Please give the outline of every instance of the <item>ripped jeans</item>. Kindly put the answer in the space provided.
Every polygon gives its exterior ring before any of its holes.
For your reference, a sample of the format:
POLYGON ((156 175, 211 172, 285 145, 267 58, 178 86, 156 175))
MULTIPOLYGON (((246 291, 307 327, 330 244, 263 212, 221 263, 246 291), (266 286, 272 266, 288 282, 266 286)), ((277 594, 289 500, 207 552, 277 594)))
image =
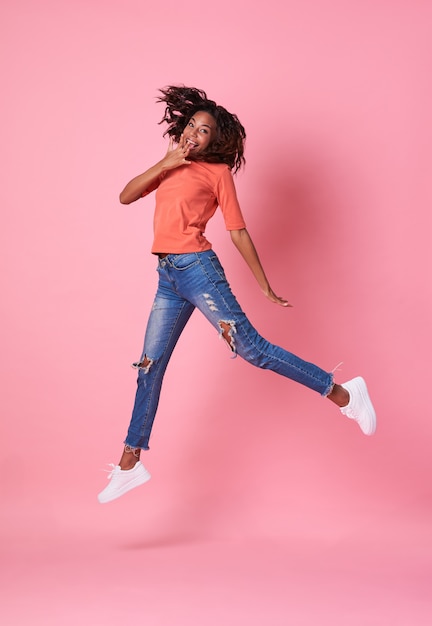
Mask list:
POLYGON ((125 443, 132 447, 147 450, 150 436, 159 401, 163 377, 173 350, 195 307, 200 310, 228 344, 234 356, 239 355, 255 366, 273 371, 302 384, 326 397, 333 387, 333 375, 271 343, 258 334, 241 308, 232 292, 218 258, 212 249, 204 252, 177 254, 169 254, 158 261, 159 284, 146 330, 143 353, 139 362, 134 364, 138 371, 137 391, 132 416, 125 443))

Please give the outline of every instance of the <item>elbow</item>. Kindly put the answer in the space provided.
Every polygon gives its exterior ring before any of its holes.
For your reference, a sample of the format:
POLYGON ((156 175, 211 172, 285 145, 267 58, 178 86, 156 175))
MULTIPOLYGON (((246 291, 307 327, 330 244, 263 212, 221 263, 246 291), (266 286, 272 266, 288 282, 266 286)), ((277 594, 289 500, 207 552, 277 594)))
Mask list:
POLYGON ((130 204, 133 200, 133 199, 123 192, 121 192, 119 196, 120 203, 124 205, 126 205, 130 204))
POLYGON ((243 236, 246 229, 241 229, 239 230, 231 230, 230 233, 231 239, 234 244, 237 245, 238 242, 241 241, 242 236, 243 236))

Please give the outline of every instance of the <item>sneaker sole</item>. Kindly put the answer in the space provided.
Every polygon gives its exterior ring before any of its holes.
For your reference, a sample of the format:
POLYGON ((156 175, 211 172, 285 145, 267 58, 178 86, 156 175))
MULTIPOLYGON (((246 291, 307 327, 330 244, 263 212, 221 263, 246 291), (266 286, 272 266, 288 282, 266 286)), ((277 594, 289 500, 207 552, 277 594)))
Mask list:
POLYGON ((366 407, 369 417, 369 422, 365 425, 359 422, 358 423, 361 429, 364 434, 370 436, 374 434, 376 429, 376 414, 371 401, 369 395, 365 381, 362 377, 358 377, 355 381, 356 389, 366 407))

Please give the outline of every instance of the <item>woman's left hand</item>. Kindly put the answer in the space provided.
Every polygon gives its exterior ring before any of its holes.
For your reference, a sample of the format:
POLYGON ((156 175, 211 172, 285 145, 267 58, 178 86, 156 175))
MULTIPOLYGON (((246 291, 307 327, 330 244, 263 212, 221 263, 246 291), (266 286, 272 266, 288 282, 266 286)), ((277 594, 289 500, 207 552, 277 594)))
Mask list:
POLYGON ((268 291, 264 292, 266 297, 272 302, 279 305, 286 307, 290 307, 294 306, 290 304, 287 300, 276 295, 270 287, 268 291))

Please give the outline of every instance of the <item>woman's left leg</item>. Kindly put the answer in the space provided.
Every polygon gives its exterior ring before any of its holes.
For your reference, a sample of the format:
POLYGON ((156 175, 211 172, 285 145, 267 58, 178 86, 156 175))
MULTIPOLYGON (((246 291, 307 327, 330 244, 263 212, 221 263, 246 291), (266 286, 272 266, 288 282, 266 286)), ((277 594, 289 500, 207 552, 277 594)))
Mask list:
POLYGON ((215 253, 211 251, 198 254, 199 262, 195 270, 189 277, 187 283, 182 285, 185 290, 184 294, 209 320, 219 330, 220 336, 224 338, 234 354, 238 354, 257 367, 268 369, 302 384, 328 398, 340 408, 342 414, 357 422, 364 434, 372 435, 376 428, 376 416, 364 379, 357 377, 341 385, 335 384, 333 380, 333 374, 326 371, 267 341, 252 326, 232 293, 220 263, 215 253))
POLYGON ((255 366, 268 369, 302 384, 328 398, 340 408, 342 414, 357 422, 364 434, 372 435, 376 428, 376 415, 364 379, 357 377, 341 385, 335 384, 333 380, 333 373, 324 370, 269 342, 260 335, 251 324, 235 298, 226 279, 223 269, 215 253, 211 251, 197 254, 197 263, 189 268, 190 272, 179 272, 178 291, 206 316, 224 339, 234 354, 238 354, 255 366))
POLYGON ((282 348, 269 342, 259 334, 250 322, 233 294, 225 276, 224 271, 214 251, 210 251, 197 254, 198 263, 188 272, 178 271, 178 288, 181 294, 190 301, 199 309, 218 331, 220 335, 227 343, 234 355, 239 355, 253 365, 264 369, 268 369, 319 392, 322 396, 328 396, 333 390, 333 374, 327 372, 315 365, 302 359, 282 348))

